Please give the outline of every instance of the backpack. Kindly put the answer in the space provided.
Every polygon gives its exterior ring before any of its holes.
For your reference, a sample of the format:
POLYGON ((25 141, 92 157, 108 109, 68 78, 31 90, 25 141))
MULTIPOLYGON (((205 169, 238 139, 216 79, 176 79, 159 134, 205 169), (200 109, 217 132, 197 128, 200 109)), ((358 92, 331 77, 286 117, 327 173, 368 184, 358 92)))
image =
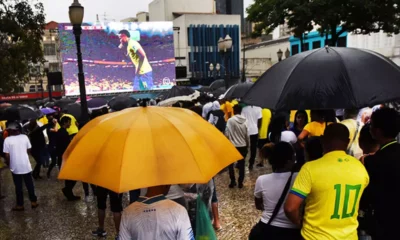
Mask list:
POLYGON ((213 116, 218 118, 218 120, 216 124, 215 125, 216 128, 223 133, 225 132, 226 125, 225 116, 224 112, 221 110, 213 110, 215 111, 211 111, 211 113, 213 116))

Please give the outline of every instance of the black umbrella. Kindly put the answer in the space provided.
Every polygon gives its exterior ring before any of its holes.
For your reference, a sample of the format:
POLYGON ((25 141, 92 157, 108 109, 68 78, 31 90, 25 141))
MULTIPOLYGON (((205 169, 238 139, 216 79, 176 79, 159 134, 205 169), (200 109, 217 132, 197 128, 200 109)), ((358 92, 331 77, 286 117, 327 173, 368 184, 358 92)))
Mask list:
POLYGON ((224 98, 227 99, 232 99, 243 98, 249 90, 253 85, 253 83, 249 83, 245 82, 247 83, 242 83, 236 84, 229 88, 224 95, 224 98))
POLYGON ((221 87, 217 89, 212 91, 211 93, 212 93, 214 97, 218 97, 222 95, 226 92, 226 88, 225 87, 221 87))
POLYGON ((184 86, 174 86, 164 94, 161 98, 161 100, 165 100, 174 97, 183 96, 187 96, 192 94, 195 92, 192 88, 184 86))
POLYGON ((211 91, 210 87, 206 86, 203 86, 199 89, 197 90, 202 93, 206 93, 211 92, 211 91))
POLYGON ((67 98, 63 98, 59 100, 58 99, 55 103, 55 106, 57 106, 61 108, 62 109, 68 105, 69 104, 73 103, 75 102, 71 99, 67 98))
POLYGON ((1 120, 14 121, 19 120, 21 121, 33 119, 37 119, 40 117, 39 113, 34 110, 33 108, 27 106, 23 106, 17 105, 8 108, 1 114, 0 119, 1 120))
POLYGON ((111 99, 108 103, 108 104, 112 110, 117 111, 132 107, 137 106, 137 100, 127 95, 120 95, 111 99))
POLYGON ((107 100, 103 98, 93 98, 87 102, 88 108, 91 110, 97 110, 101 109, 105 107, 107 107, 107 100))
POLYGON ((381 55, 371 51, 352 48, 342 48, 329 47, 305 52, 291 57, 273 66, 262 75, 242 100, 248 104, 276 110, 317 109, 350 109, 371 106, 400 99, 400 68, 390 60, 381 55))
POLYGON ((81 105, 78 103, 70 103, 63 108, 63 112, 71 115, 75 117, 78 122, 79 120, 82 112, 81 111, 81 105))
POLYGON ((225 80, 223 79, 218 79, 214 81, 210 84, 209 88, 212 90, 215 90, 221 88, 221 87, 225 87, 225 80))

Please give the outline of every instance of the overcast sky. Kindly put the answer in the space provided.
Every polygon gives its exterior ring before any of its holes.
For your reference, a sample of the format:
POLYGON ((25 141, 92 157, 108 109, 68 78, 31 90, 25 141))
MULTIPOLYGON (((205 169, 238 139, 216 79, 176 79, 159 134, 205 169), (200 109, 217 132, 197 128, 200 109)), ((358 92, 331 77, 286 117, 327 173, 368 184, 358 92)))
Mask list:
MULTIPOLYGON (((96 14, 99 14, 100 21, 103 21, 105 17, 108 20, 114 20, 119 21, 122 19, 136 16, 136 13, 142 11, 148 11, 148 4, 153 0, 78 0, 85 8, 85 14, 84 21, 88 22, 92 22, 96 20, 96 14), (106 16, 104 17, 105 12, 106 16)), ((46 21, 69 22, 68 12, 68 8, 74 0, 41 0, 44 4, 46 16, 46 21)), ((244 0, 245 6, 246 7, 254 0, 244 0)))

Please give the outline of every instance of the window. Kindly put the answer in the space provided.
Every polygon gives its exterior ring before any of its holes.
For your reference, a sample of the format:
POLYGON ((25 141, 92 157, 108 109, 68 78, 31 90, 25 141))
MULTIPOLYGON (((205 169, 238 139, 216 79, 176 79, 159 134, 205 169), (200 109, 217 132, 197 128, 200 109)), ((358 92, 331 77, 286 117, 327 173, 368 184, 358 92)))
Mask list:
POLYGON ((59 70, 59 63, 49 63, 49 72, 58 72, 59 70))
POLYGON ((56 51, 55 44, 44 44, 44 55, 47 56, 51 56, 56 55, 56 51))
POLYGON ((296 45, 292 45, 292 50, 291 53, 292 51, 292 56, 293 56, 299 53, 299 44, 294 44, 296 45))
POLYGON ((314 41, 312 44, 312 49, 316 49, 321 48, 321 41, 314 41))
POLYGON ((36 92, 36 88, 35 85, 30 85, 29 90, 29 92, 36 92))
POLYGON ((303 43, 302 48, 302 52, 308 51, 309 49, 309 43, 303 43))
POLYGON ((42 90, 43 92, 43 89, 41 85, 37 85, 37 90, 41 92, 42 90))
POLYGON ((345 36, 343 37, 339 37, 337 43, 337 47, 346 47, 347 45, 347 37, 345 36))

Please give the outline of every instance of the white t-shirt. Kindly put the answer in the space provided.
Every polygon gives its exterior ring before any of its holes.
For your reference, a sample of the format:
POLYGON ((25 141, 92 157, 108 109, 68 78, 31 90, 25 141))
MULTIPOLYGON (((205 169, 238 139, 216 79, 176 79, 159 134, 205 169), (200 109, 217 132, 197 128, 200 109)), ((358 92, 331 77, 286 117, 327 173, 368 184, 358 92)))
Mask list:
POLYGON ((17 174, 25 174, 33 171, 30 163, 28 154, 27 150, 31 148, 31 144, 29 138, 23 134, 19 134, 21 135, 7 137, 4 141, 3 149, 4 153, 8 153, 10 156, 10 169, 12 173, 17 174))
MULTIPOLYGON (((291 173, 289 171, 284 173, 273 173, 260 176, 258 178, 255 185, 255 192, 254 194, 256 198, 262 198, 264 206, 264 210, 262 214, 261 221, 266 224, 267 224, 274 211, 275 207, 279 200, 281 196, 289 177, 291 173)), ((287 194, 285 199, 278 213, 271 223, 272 227, 273 226, 284 228, 299 228, 289 220, 286 216, 284 212, 284 204, 286 200, 287 194)), ((298 173, 294 173, 291 181, 291 185, 288 190, 288 194, 292 186, 298 173)))
POLYGON ((212 102, 208 102, 210 103, 206 103, 203 107, 202 112, 202 116, 203 118, 207 118, 208 113, 211 111, 213 104, 212 102))
MULTIPOLYGON (((296 143, 297 143, 297 139, 296 135, 291 131, 287 130, 281 132, 281 136, 279 141, 281 142, 285 142, 289 143, 293 145, 296 143)), ((271 139, 271 133, 269 133, 268 138, 271 139)))
POLYGON ((262 110, 260 107, 252 106, 247 106, 242 109, 242 113, 241 115, 245 117, 247 121, 248 129, 248 134, 250 135, 254 135, 258 134, 258 120, 262 118, 262 110))
POLYGON ((171 200, 167 199, 164 196, 160 195, 150 198, 146 198, 140 197, 138 201, 133 203, 123 211, 119 235, 121 240, 150 240, 154 239, 171 240, 195 240, 188 214, 185 208, 171 200))

